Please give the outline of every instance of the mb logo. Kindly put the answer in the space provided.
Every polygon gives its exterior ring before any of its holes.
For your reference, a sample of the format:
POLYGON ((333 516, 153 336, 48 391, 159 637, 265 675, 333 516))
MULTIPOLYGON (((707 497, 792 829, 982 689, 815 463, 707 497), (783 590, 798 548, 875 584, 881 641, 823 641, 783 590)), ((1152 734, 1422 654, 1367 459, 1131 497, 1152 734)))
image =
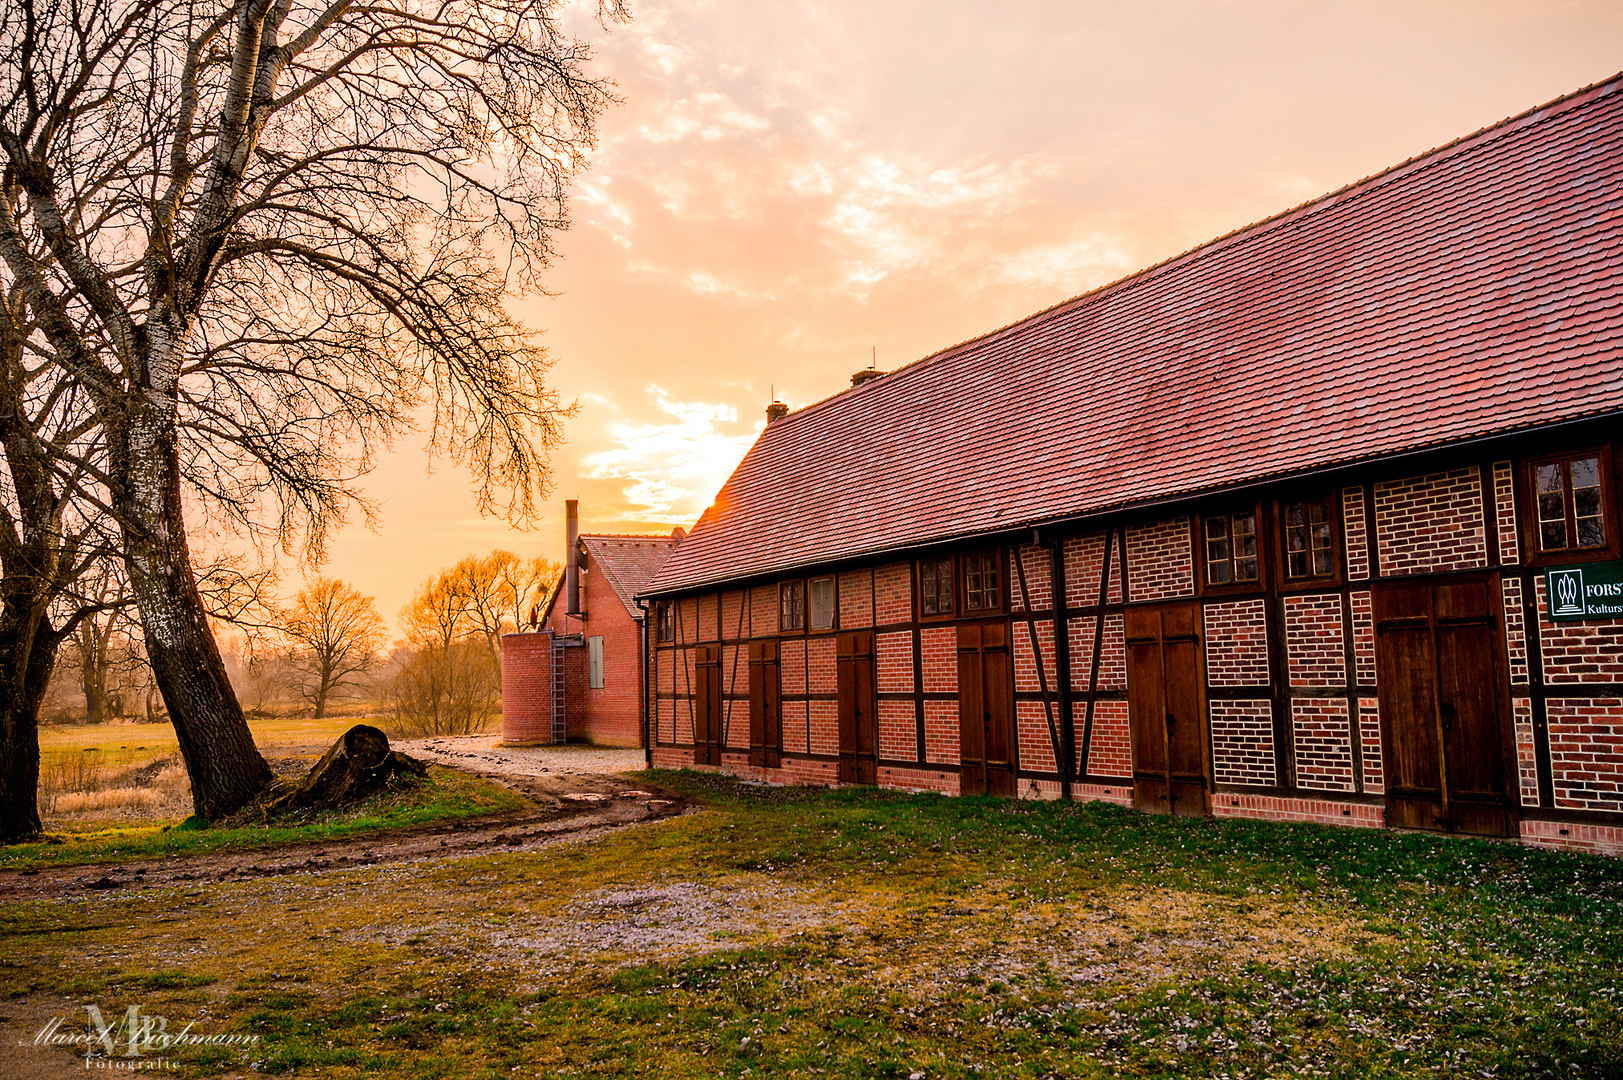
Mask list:
POLYGON ((1585 612, 1583 571, 1579 570, 1566 570, 1552 573, 1550 582, 1555 603, 1552 615, 1581 615, 1585 612))

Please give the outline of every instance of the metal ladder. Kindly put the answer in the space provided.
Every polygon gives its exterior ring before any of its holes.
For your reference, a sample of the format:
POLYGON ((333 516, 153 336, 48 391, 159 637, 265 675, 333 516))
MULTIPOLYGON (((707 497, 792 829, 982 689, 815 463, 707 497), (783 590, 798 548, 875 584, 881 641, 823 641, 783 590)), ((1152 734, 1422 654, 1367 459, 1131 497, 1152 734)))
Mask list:
POLYGON ((551 727, 552 743, 561 745, 567 741, 566 710, 565 696, 566 690, 564 645, 559 636, 553 636, 551 641, 552 659, 551 727))

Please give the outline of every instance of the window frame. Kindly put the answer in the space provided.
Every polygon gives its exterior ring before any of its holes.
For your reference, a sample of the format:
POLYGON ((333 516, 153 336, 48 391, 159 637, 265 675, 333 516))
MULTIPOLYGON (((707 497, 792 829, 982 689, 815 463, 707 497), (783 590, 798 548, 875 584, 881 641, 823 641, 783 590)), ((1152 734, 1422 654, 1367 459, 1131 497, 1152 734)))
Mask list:
POLYGON ((958 587, 958 560, 953 553, 915 557, 914 563, 914 577, 918 618, 921 622, 950 620, 958 617, 961 606, 956 591, 958 587), (938 575, 942 573, 942 564, 945 564, 945 579, 956 594, 951 597, 950 606, 944 611, 928 612, 925 605, 925 564, 935 564, 938 575))
POLYGON ((655 616, 656 630, 656 642, 660 644, 674 642, 675 636, 675 604, 671 601, 661 601, 656 604, 655 616))
POLYGON ((1332 491, 1319 495, 1295 493, 1273 499, 1269 508, 1273 522, 1271 538, 1276 556, 1278 590, 1283 591, 1310 591, 1339 587, 1345 580, 1345 536, 1339 492, 1332 491), (1292 503, 1321 504, 1325 506, 1330 536, 1331 571, 1327 574, 1295 577, 1290 574, 1286 508, 1292 503))
POLYGON ((1247 594, 1264 593, 1269 589, 1270 520, 1264 513, 1264 506, 1260 501, 1248 504, 1229 504, 1224 508, 1192 515, 1192 554, 1194 559, 1197 590, 1200 595, 1247 594), (1254 519, 1257 568, 1257 576, 1254 580, 1219 582, 1210 582, 1206 543, 1206 524, 1208 520, 1220 517, 1229 519, 1228 536, 1231 547, 1229 558, 1231 566, 1234 559, 1232 548, 1233 538, 1232 517, 1245 514, 1249 510, 1254 519))
POLYGON ((987 617, 1002 614, 1007 610, 1009 587, 1009 576, 1006 551, 1001 546, 978 549, 962 553, 958 560, 958 573, 959 577, 957 598, 962 617, 967 619, 987 617), (994 605, 971 607, 969 580, 971 574, 970 560, 989 559, 998 574, 997 601, 994 605))
POLYGON ((604 640, 603 635, 587 636, 588 689, 600 690, 605 688, 605 673, 604 640))
POLYGON ((778 634, 805 634, 808 612, 805 579, 797 578, 779 582, 778 592, 779 606, 778 634), (786 620, 790 612, 786 610, 785 600, 786 591, 796 594, 798 599, 798 625, 789 625, 786 620))
POLYGON ((807 579, 804 600, 804 620, 806 633, 819 633, 833 631, 838 628, 839 612, 837 574, 826 574, 807 579), (819 626, 814 624, 812 599, 813 585, 827 581, 829 588, 829 620, 827 626, 819 626))
MULTIPOLYGON (((1602 443, 1528 457, 1515 461, 1513 469, 1522 563, 1529 566, 1572 564, 1613 560, 1623 557, 1623 544, 1619 544, 1623 526, 1618 514, 1619 499, 1611 443, 1602 443), (1567 463, 1585 457, 1595 457, 1599 459, 1602 520, 1606 533, 1605 543, 1598 547, 1571 547, 1547 551, 1541 547, 1535 471, 1538 466, 1555 462, 1567 463)), ((1573 522, 1569 467, 1563 472, 1569 524, 1573 522)))

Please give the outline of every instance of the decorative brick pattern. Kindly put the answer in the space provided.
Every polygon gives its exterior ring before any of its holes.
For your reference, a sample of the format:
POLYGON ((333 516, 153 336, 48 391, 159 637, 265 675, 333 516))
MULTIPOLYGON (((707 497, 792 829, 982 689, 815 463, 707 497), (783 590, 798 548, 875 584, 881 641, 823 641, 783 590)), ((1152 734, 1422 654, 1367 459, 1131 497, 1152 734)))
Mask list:
POLYGON ((1047 547, 1034 545, 1021 545, 1010 551, 1009 592, 1012 611, 1049 611, 1052 607, 1052 561, 1047 547), (1016 560, 1024 567, 1024 592, 1022 592, 1016 560))
POLYGON ((1017 622, 1012 625, 1015 689, 1020 692, 1034 692, 1057 689, 1054 650, 1053 625, 1051 619, 1038 619, 1029 624, 1017 622), (1032 645, 1032 629, 1036 634, 1038 652, 1034 653, 1032 645))
POLYGON ((956 693, 958 688, 957 679, 956 629, 950 625, 923 628, 920 633, 922 673, 925 693, 956 693))
POLYGON ((908 622, 913 619, 911 572, 910 563, 890 563, 874 570, 874 593, 875 619, 878 626, 908 622))
POLYGON ((1367 537, 1367 525, 1363 487, 1346 487, 1341 494, 1341 507, 1344 530, 1344 546, 1348 581, 1367 580, 1370 576, 1370 570, 1367 537))
POLYGON ((1365 793, 1370 794, 1384 793, 1384 772, 1382 750, 1382 737, 1378 698, 1369 697, 1357 699, 1365 793))
POLYGON ((1270 682, 1266 632, 1266 603, 1262 598, 1235 602, 1209 604, 1204 607, 1206 658, 1209 686, 1266 686, 1270 682))
POLYGON ((1504 565, 1514 565, 1520 562, 1512 466, 1509 461, 1494 463, 1492 467, 1499 552, 1499 562, 1504 565))
POLYGON ((1105 616, 1101 641, 1097 691, 1127 690, 1125 631, 1123 614, 1116 613, 1105 616))
POLYGON ((1341 598, 1333 594, 1303 596, 1286 596, 1285 601, 1286 640, 1290 686, 1330 687, 1346 685, 1346 675, 1341 598))
POLYGON ((1372 594, 1366 590, 1349 593, 1356 681, 1360 687, 1369 687, 1377 685, 1377 670, 1375 652, 1372 594))
POLYGON ((1611 811, 1623 811, 1623 754, 1619 748, 1623 743, 1623 698, 1550 698, 1545 704, 1553 786, 1553 803, 1557 808, 1611 811))
POLYGON ((1128 708, 1126 701, 1098 701, 1094 707, 1093 728, 1088 765, 1088 775, 1130 778, 1132 773, 1128 708))
POLYGON ((877 725, 880 758, 890 760, 915 760, 917 756, 917 727, 913 701, 885 701, 878 702, 877 725))
POLYGON ((808 715, 808 740, 810 753, 821 755, 837 755, 839 751, 838 708, 836 701, 814 700, 807 703, 808 715))
POLYGON ((1349 719, 1346 699, 1299 699, 1292 699, 1292 721, 1296 761, 1297 786, 1312 790, 1354 791, 1349 719))
POLYGON ((864 569, 839 574, 837 584, 839 615, 839 627, 843 629, 859 629, 874 626, 874 603, 871 571, 864 569))
POLYGON ((1145 525, 1130 527, 1127 531, 1129 586, 1132 601, 1136 602, 1166 598, 1191 596, 1195 593, 1189 517, 1181 517, 1145 525))
POLYGON ((1623 825, 1602 825, 1536 820, 1523 820, 1520 830, 1522 843, 1533 846, 1601 855, 1623 856, 1623 825))
POLYGON ((1212 797, 1212 811, 1214 816, 1359 827, 1384 827, 1384 807, 1374 804, 1240 794, 1223 794, 1212 797))
POLYGON ((1089 617, 1071 619, 1067 626, 1070 645, 1070 674, 1072 690, 1086 693, 1090 690, 1089 684, 1092 674, 1092 656, 1096 623, 1095 618, 1089 617))
POLYGON ((721 636, 718 614, 717 594, 704 594, 697 598, 697 639, 701 642, 714 642, 719 640, 721 636))
POLYGON ((911 631, 876 634, 876 683, 879 693, 910 693, 914 691, 914 672, 911 631))
POLYGON ((1623 683, 1623 619, 1600 622, 1571 622, 1553 623, 1542 617, 1547 612, 1544 579, 1542 575, 1534 579, 1540 617, 1540 644, 1543 676, 1546 683, 1560 684, 1583 683, 1623 683))
POLYGON ((832 637, 808 638, 805 643, 806 657, 807 693, 833 693, 837 691, 837 660, 836 639, 832 637))
POLYGON ((1107 534, 1097 533, 1078 537, 1069 537, 1063 542, 1067 604, 1072 607, 1085 607, 1098 603, 1100 578, 1107 534))
POLYGON ((782 694, 788 696, 804 696, 807 692, 807 664, 805 639, 796 639, 783 640, 779 647, 779 658, 781 689, 782 694))
POLYGON ((1511 685, 1527 685, 1529 681, 1529 671, 1521 579, 1512 577, 1506 577, 1501 580, 1507 655, 1511 685))
POLYGON ((1512 700, 1521 806, 1536 808, 1539 804, 1539 790, 1536 761, 1536 748, 1534 735, 1532 703, 1531 698, 1517 697, 1512 700))
POLYGON ((1375 492, 1380 568, 1384 576, 1408 575, 1484 567, 1487 563, 1479 469, 1469 467, 1446 472, 1376 484, 1375 492))
POLYGON ((1130 786, 1110 786, 1094 784, 1073 784, 1072 791, 1073 802, 1105 801, 1130 808, 1133 804, 1132 790, 1130 786))
POLYGON ((957 701, 928 700, 924 703, 925 715, 926 762, 957 766, 960 762, 960 721, 957 701))
POLYGON ((1048 716, 1042 701, 1017 701, 1016 706, 1016 721, 1018 745, 1018 764, 1022 771, 1056 772, 1058 768, 1048 725, 1048 716))
POLYGON ((1215 781, 1219 783, 1263 786, 1275 784, 1276 775, 1271 703, 1265 699, 1211 701, 1209 709, 1215 781))
POLYGON ((742 589, 722 593, 722 636, 726 638, 740 639, 752 636, 748 610, 745 602, 746 594, 742 589))
POLYGON ((502 742, 516 744, 553 742, 552 713, 553 636, 550 632, 505 634, 501 637, 502 742))
POLYGON ((782 725, 782 749, 784 753, 792 754, 805 753, 808 749, 807 736, 807 703, 803 701, 785 701, 781 703, 782 725))

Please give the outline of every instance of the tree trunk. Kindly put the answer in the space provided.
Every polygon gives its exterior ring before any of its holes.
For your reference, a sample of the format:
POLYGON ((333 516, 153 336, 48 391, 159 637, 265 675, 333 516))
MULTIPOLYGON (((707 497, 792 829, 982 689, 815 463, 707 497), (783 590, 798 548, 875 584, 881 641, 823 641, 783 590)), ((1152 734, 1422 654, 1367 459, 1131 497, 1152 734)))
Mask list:
MULTIPOLYGON (((257 748, 231 685, 196 584, 184 526, 174 400, 170 395, 151 392, 130 402, 124 415, 109 423, 115 495, 121 515, 129 581, 141 618, 149 663, 173 725, 192 786, 195 814, 206 821, 215 821, 242 807, 270 784, 274 775, 257 748)), ((171 385, 179 359, 154 345, 147 354, 152 381, 171 385)))
POLYGON ((56 651, 41 632, 45 620, 34 612, 17 612, 10 603, 0 619, 0 841, 13 841, 37 835, 41 829, 38 805, 39 754, 38 733, 38 712, 47 690, 56 651))
POLYGON ((75 635, 78 644, 81 672, 81 686, 85 700, 87 724, 99 724, 106 720, 107 642, 109 631, 104 629, 93 619, 86 618, 75 635))

